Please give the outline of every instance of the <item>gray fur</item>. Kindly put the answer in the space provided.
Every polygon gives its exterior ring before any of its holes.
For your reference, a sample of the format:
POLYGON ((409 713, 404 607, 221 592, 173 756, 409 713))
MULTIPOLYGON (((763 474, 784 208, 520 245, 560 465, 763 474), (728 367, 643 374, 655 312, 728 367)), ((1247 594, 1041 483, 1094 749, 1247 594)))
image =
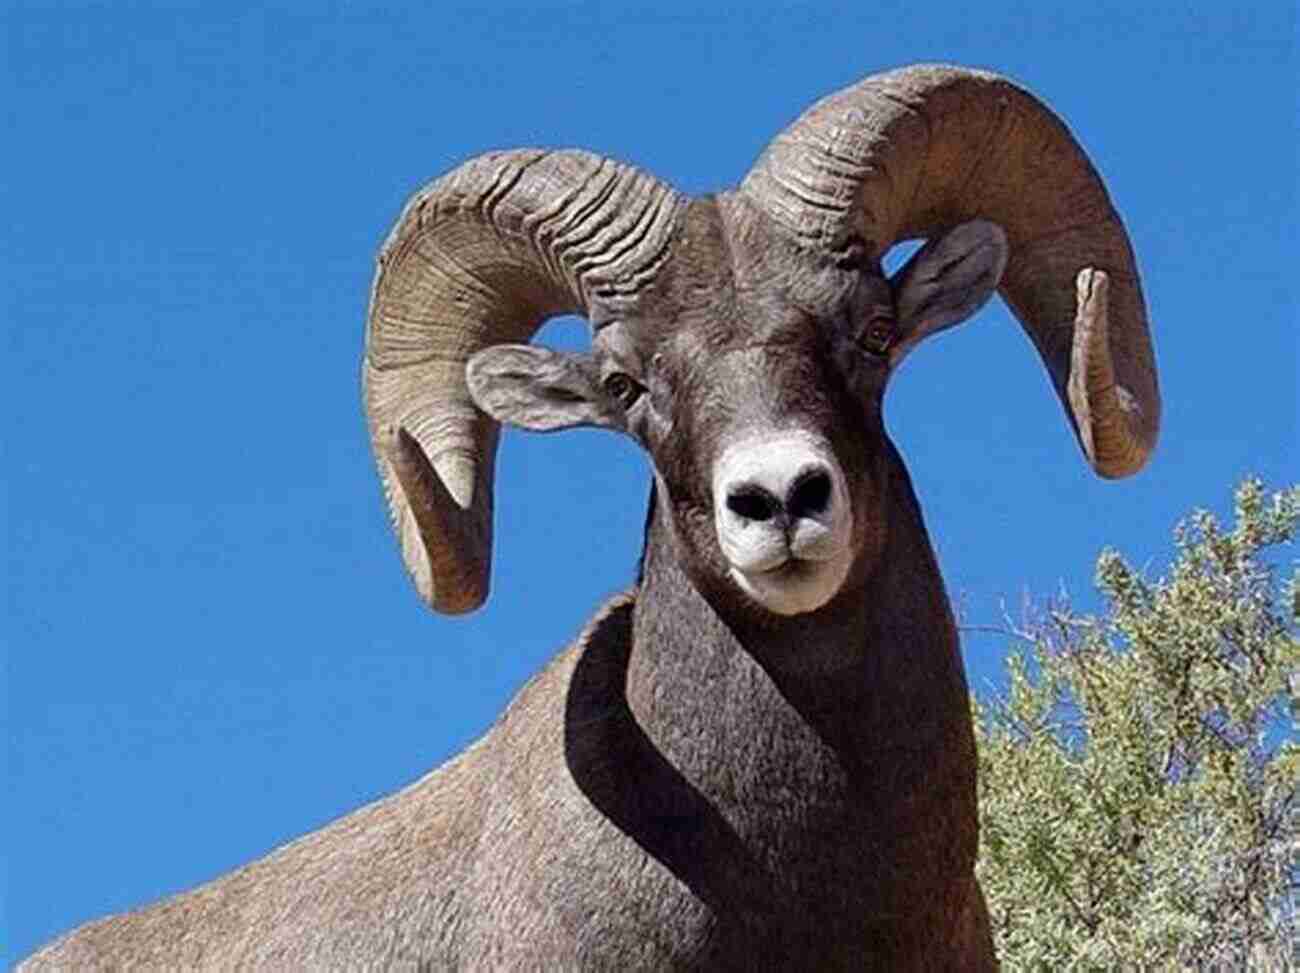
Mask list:
MULTIPOLYGON (((991 958, 974 879, 974 759, 964 681, 948 607, 905 473, 879 422, 879 396, 888 370, 883 359, 840 365, 853 333, 851 272, 814 318, 774 313, 796 282, 761 260, 721 271, 716 309, 694 321, 644 331, 638 360, 661 356, 660 374, 637 373, 660 397, 665 414, 650 416, 652 392, 626 416, 589 377, 616 357, 617 331, 603 331, 591 356, 506 348, 480 357, 470 386, 499 417, 549 429, 562 424, 546 408, 562 401, 580 418, 627 430, 649 449, 660 472, 639 588, 607 605, 580 639, 522 691, 489 734, 459 758, 408 788, 224 878, 146 910, 89 925, 35 958, 30 967, 93 964, 165 967, 430 965, 435 968, 630 969, 850 968, 871 959, 898 968, 959 956, 991 958), (696 483, 697 462, 735 434, 768 423, 811 423, 842 450, 861 520, 851 578, 824 609, 785 620, 766 614, 727 586, 707 530, 693 524, 692 505, 708 503, 708 477, 696 483), (844 397, 857 398, 862 417, 845 418, 844 397), (708 345, 718 366, 696 353, 708 345)), ((706 201, 692 210, 710 234, 727 233, 725 206, 706 201)), ((624 334, 620 368, 638 342, 624 334)))
POLYGON ((892 369, 916 343, 974 313, 1008 275, 1012 309, 1054 314, 1079 279, 1079 324, 1028 323, 1090 458, 1106 476, 1129 471, 1150 451, 1158 409, 1136 275, 1121 274, 1117 321, 1108 319, 1107 275, 1088 259, 1128 244, 1086 160, 1043 106, 995 77, 947 68, 917 68, 885 75, 819 103, 772 144, 739 191, 690 201, 634 170, 582 153, 501 152, 469 162, 412 200, 382 253, 369 322, 366 392, 371 431, 406 562, 421 595, 440 611, 468 611, 487 595, 496 420, 543 432, 590 424, 631 436, 648 452, 655 473, 637 586, 603 606, 581 636, 521 691, 482 741, 411 786, 227 876, 146 909, 89 924, 50 945, 22 968, 319 968, 685 970, 990 969, 996 966, 983 898, 974 877, 977 831, 974 739, 955 626, 908 475, 883 426, 882 401, 892 369), (1009 100, 1044 155, 1097 222, 1053 236, 1040 214, 1059 205, 1050 181, 1016 194, 1005 187, 1040 163, 1019 144, 1004 153, 1013 174, 947 171, 968 144, 986 145, 979 113, 1009 100), (906 208, 867 185, 884 157, 903 186, 917 159, 893 156, 892 137, 916 119, 933 114, 928 194, 912 184, 906 208), (543 318, 580 309, 594 325, 591 353, 570 355, 522 345, 543 318), (878 262, 887 243, 920 229, 933 238, 890 280, 878 262), (1146 411, 1132 422, 1114 410, 1116 381, 1141 389, 1146 411), (988 194, 1006 227, 982 215, 968 185, 988 194), (779 598, 811 577, 813 597, 779 598), (947 105, 967 100, 971 131, 947 105), (858 139, 862 116, 881 126, 858 139), (792 460, 781 442, 807 445, 792 460), (1057 373, 1075 359, 1085 374, 1057 373), (821 486, 800 493, 809 471, 821 486))

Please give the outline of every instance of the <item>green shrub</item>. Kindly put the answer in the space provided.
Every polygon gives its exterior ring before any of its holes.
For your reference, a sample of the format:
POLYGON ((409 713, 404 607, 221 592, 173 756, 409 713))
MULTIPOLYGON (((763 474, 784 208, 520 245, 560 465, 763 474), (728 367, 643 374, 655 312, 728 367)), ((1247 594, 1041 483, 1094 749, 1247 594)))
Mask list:
POLYGON ((1209 512, 1195 512, 1175 530, 1176 555, 1167 575, 1152 583, 1113 550, 1100 555, 1095 578, 1108 606, 1101 617, 1083 617, 1056 603, 1018 628, 1005 697, 975 700, 980 769, 981 849, 978 871, 988 902, 1000 957, 1007 968, 1058 969, 1168 968, 1279 969, 1300 966, 1300 700, 1300 579, 1293 560, 1281 569, 1266 558, 1293 541, 1300 516, 1300 485, 1269 496, 1257 480, 1246 480, 1235 493, 1235 525, 1225 530, 1209 512))

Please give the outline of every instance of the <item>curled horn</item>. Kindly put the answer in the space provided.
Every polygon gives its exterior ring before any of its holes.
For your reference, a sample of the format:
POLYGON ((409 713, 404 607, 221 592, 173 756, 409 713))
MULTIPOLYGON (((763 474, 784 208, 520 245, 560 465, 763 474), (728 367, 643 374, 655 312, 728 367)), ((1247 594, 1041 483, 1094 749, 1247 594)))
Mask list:
POLYGON ((368 313, 364 370, 364 400, 371 440, 406 566, 422 598, 439 612, 462 613, 478 607, 487 598, 491 553, 493 475, 498 430, 495 423, 475 408, 466 385, 465 366, 470 355, 491 344, 528 341, 546 319, 561 313, 589 314, 594 300, 612 309, 632 300, 664 260, 679 200, 676 193, 633 168, 581 151, 516 150, 485 155, 471 160, 421 190, 408 203, 381 250, 368 313))
POLYGON ((1128 236, 1096 171, 1063 123, 1032 95, 997 75, 943 66, 914 66, 874 76, 830 96, 810 108, 769 145, 747 176, 741 191, 762 206, 786 232, 809 247, 832 249, 859 235, 877 259, 898 241, 928 236, 977 217, 998 223, 1007 235, 1010 254, 999 290, 1040 353, 1090 463, 1099 475, 1113 479, 1140 470, 1156 443, 1161 405, 1142 291, 1128 236))

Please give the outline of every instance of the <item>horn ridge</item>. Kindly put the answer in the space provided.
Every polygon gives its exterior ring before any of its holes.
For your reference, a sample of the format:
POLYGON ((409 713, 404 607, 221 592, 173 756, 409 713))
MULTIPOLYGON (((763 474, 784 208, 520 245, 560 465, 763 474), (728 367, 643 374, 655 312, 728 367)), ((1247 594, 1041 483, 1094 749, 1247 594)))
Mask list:
POLYGON ((458 613, 472 610, 486 599, 490 577, 493 476, 498 433, 495 423, 475 408, 465 380, 465 362, 477 351, 492 344, 528 341, 547 318, 567 312, 590 316, 592 297, 615 280, 646 280, 647 270, 657 268, 669 243, 680 199, 672 189, 627 165, 579 150, 520 149, 483 154, 442 176, 412 196, 380 249, 367 318, 362 391, 371 441, 404 562, 422 598, 439 612, 458 613))
POLYGON ((1154 357, 1140 280, 1129 239, 1100 176, 1063 121, 1030 92, 994 73, 944 65, 918 65, 875 75, 820 100, 771 141, 742 182, 741 192, 767 211, 780 230, 807 248, 830 249, 854 234, 867 241, 877 260, 894 242, 938 233, 976 217, 998 223, 1006 234, 1011 254, 999 290, 1037 348, 1090 463, 1101 476, 1124 476, 1143 466, 1158 437, 1160 402, 1154 357), (1107 327, 1081 326, 1096 316, 1076 293, 1076 280, 1085 269, 1100 272, 1108 282, 1107 327), (1114 395, 1101 380, 1103 374, 1113 375, 1114 395), (1094 360, 1099 353, 1111 359, 1103 369, 1094 360), (1080 340, 1088 352, 1073 351, 1080 340))

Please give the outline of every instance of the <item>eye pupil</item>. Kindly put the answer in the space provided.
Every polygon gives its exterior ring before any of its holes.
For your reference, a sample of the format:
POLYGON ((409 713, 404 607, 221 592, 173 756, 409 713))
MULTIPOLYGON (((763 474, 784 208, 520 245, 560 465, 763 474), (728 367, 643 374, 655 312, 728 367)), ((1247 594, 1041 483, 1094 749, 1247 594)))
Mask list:
POLYGON ((625 408, 631 406, 641 394, 641 387, 627 375, 622 373, 614 373, 604 380, 604 387, 608 394, 619 402, 625 408))
POLYGON ((864 350, 874 355, 885 355, 893 338, 893 323, 892 319, 881 317, 873 320, 867 327, 861 340, 864 350))

